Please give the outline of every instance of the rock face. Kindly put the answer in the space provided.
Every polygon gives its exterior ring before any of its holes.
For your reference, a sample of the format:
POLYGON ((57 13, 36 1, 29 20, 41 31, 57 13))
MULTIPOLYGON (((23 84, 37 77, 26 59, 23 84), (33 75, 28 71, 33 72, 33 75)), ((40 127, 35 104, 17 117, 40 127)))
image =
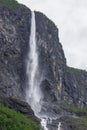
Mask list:
POLYGON ((49 107, 52 114, 54 107, 57 104, 58 106, 57 101, 61 98, 62 86, 62 82, 64 75, 66 63, 66 61, 62 47, 61 43, 59 41, 58 34, 58 30, 57 28, 52 21, 49 20, 46 16, 41 13, 37 12, 35 12, 36 24, 36 40, 38 52, 39 58, 39 69, 41 80, 41 87, 44 97, 45 104, 44 104, 43 108, 44 110, 49 111, 49 107), (54 103, 55 105, 53 107, 52 103, 53 104, 54 101, 56 103, 54 103), (45 106, 45 109, 44 108, 45 106))
POLYGON ((29 37, 30 27, 30 16, 31 18, 30 10, 25 7, 26 6, 19 5, 19 8, 18 8, 14 10, 6 8, 7 7, 0 6, 0 94, 1 96, 14 97, 24 99, 25 79, 26 75, 25 74, 25 58, 28 46, 29 37))
POLYGON ((67 67, 66 70, 65 77, 63 82, 64 88, 64 99, 69 101, 69 103, 73 104, 73 103, 77 106, 83 108, 83 107, 87 108, 87 93, 86 95, 87 89, 87 72, 83 70, 75 69, 76 68, 67 67))
MULTIPOLYGON (((53 115, 62 115, 66 113, 71 115, 72 113, 69 109, 65 102, 66 101, 79 107, 82 107, 87 108, 87 72, 85 71, 80 70, 72 68, 66 66, 66 61, 62 47, 58 37, 58 30, 57 28, 52 21, 49 20, 46 16, 39 12, 35 12, 36 26, 36 41, 38 52, 39 58, 39 70, 38 70, 40 74, 41 82, 40 86, 43 92, 45 105, 44 103, 42 110, 48 112, 55 114, 53 115)), ((13 99, 20 99, 25 101, 26 90, 27 84, 26 86, 27 81, 26 70, 26 62, 29 49, 30 28, 31 26, 31 12, 28 8, 23 5, 19 4, 17 8, 13 9, 10 9, 6 7, 0 5, 0 96, 5 97, 7 98, 7 101, 1 100, 0 101, 6 104, 13 109, 16 109, 13 103, 13 99), (8 100, 9 96, 12 100, 8 100), (10 101, 11 106, 10 104, 9 106, 9 101, 10 101)), ((66 126, 66 121, 65 123, 66 129, 62 128, 65 130, 72 130, 73 126, 72 128, 66 126)), ((21 108, 17 107, 18 111, 21 111, 21 108)), ((64 125, 64 121, 61 117, 61 120, 64 125)), ((25 104, 25 112, 27 106, 25 104)), ((55 122, 55 124, 57 130, 57 126, 55 122)), ((56 123, 58 124, 59 119, 56 123)))

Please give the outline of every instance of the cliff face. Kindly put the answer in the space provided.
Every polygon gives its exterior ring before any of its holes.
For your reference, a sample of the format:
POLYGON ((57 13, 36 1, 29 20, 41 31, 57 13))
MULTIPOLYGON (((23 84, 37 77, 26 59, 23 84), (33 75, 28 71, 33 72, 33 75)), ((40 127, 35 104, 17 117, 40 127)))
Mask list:
MULTIPOLYGON (((57 28, 52 21, 49 20, 46 16, 39 12, 35 12, 36 26, 36 41, 38 52, 39 58, 39 70, 41 81, 42 81, 40 86, 43 92, 44 98, 44 102, 43 111, 49 111, 55 114, 62 114, 62 115, 66 112, 70 114, 73 112, 69 109, 69 106, 65 103, 66 101, 79 107, 83 107, 87 108, 87 94, 86 96, 87 88, 87 72, 85 71, 80 70, 72 68, 66 66, 66 61, 62 47, 61 43, 59 41, 58 34, 58 30, 57 28), (48 110, 44 109, 45 106, 48 110)), ((0 96, 3 97, 17 98, 18 99, 25 100, 26 89, 27 85, 26 84, 27 80, 26 73, 26 64, 27 56, 29 49, 30 28, 31 26, 31 11, 26 7, 22 5, 18 5, 17 8, 13 9, 8 8, 4 6, 0 5, 0 96)), ((70 130, 75 129, 72 127, 66 126, 66 130, 70 130)), ((0 102, 4 102, 3 98, 1 98, 0 102)), ((60 121, 64 121, 61 117, 60 121)), ((59 121, 58 119, 57 123, 57 125, 59 121)), ((65 123, 64 127, 67 124, 65 123)), ((5 101, 6 103, 6 98, 5 101)))
POLYGON ((87 109, 87 93, 86 95, 87 89, 87 73, 86 71, 73 68, 69 67, 66 67, 66 69, 65 78, 63 82, 64 86, 64 96, 65 100, 67 100, 71 103, 73 103, 79 107, 84 108, 82 107, 86 107, 87 109))
MULTIPOLYGON (((3 6, 0 6, 0 55, 1 59, 0 60, 0 95, 4 96, 20 98, 24 99, 26 86, 26 62, 27 56, 29 49, 30 26, 31 24, 31 11, 24 6, 20 5, 15 9, 9 9, 3 6)), ((49 97, 52 91, 51 92, 51 88, 53 91, 52 96, 53 94, 53 98, 58 98, 58 92, 55 90, 61 91, 60 80, 62 80, 63 75, 65 67, 65 63, 66 63, 64 55, 61 44, 60 43, 58 37, 58 30, 54 24, 45 16, 39 12, 35 12, 36 20, 36 33, 37 45, 39 56, 39 70, 42 75, 43 78, 41 86, 43 86, 42 88, 46 94, 47 86, 49 91, 47 94, 49 99, 49 97), (48 85, 43 85, 46 84, 48 85)))
POLYGON ((51 109, 53 102, 57 102, 61 96, 62 87, 62 83, 61 85, 64 75, 66 63, 66 60, 64 54, 61 43, 59 41, 58 34, 58 30, 57 28, 52 21, 51 21, 44 15, 38 12, 36 12, 36 39, 38 51, 39 57, 39 66, 40 76, 42 77, 41 88, 43 92, 44 98, 45 103, 46 101, 46 106, 48 106, 48 112, 49 110, 49 104, 51 109), (48 102, 50 103, 47 103, 48 102))
POLYGON ((7 96, 19 98, 19 97, 23 99, 24 92, 25 86, 25 76, 26 78, 25 71, 25 58, 28 46, 29 37, 30 27, 30 10, 25 7, 21 5, 18 5, 20 6, 16 9, 9 9, 3 6, 0 6, 0 96, 7 96))

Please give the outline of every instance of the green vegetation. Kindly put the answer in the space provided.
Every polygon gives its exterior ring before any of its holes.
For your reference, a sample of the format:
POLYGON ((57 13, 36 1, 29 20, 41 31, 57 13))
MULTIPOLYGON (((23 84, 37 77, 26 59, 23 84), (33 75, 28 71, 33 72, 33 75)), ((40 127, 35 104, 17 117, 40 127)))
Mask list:
POLYGON ((71 112, 75 115, 81 117, 86 117, 87 119, 87 109, 78 107, 73 104, 69 104, 67 100, 64 101, 65 105, 67 105, 71 112))
POLYGON ((12 110, 0 104, 0 130, 40 130, 39 126, 35 123, 32 121, 28 119, 23 115, 12 110))
POLYGON ((75 73, 76 72, 78 72, 85 71, 80 69, 67 66, 66 66, 68 71, 75 73))
POLYGON ((87 109, 82 108, 78 108, 78 107, 72 104, 69 104, 70 110, 78 116, 83 117, 87 117, 87 109))
POLYGON ((67 100, 66 101, 65 99, 64 104, 67 105, 69 112, 70 110, 71 115, 69 115, 62 117, 61 121, 67 124, 69 124, 67 125, 73 129, 71 130, 87 130, 87 109, 83 108, 79 108, 73 104, 69 104, 67 100))
POLYGON ((70 110, 73 114, 75 116, 71 117, 73 116, 69 117, 67 117, 66 122, 67 123, 72 124, 74 126, 74 130, 78 130, 76 129, 81 130, 79 129, 83 130, 87 130, 87 109, 83 108, 79 108, 73 104, 69 104, 66 100, 65 102, 68 106, 70 110))
POLYGON ((15 0, 0 0, 0 5, 2 5, 6 7, 12 9, 16 9, 14 8, 18 7, 18 2, 15 0))
POLYGON ((82 70, 80 69, 67 66, 66 65, 66 69, 70 72, 78 75, 78 77, 81 72, 86 72, 86 70, 82 70))

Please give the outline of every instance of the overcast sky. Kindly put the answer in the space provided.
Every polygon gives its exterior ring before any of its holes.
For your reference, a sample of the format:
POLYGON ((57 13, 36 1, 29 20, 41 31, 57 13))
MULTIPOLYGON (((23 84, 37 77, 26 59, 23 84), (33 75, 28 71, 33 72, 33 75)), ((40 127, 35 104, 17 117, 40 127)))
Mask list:
POLYGON ((57 26, 59 28, 59 32, 60 42, 62 43, 66 58, 67 58, 67 64, 70 66, 76 67, 80 68, 85 69, 87 70, 87 0, 18 0, 19 2, 24 4, 28 6, 30 9, 40 11, 47 15, 57 26))

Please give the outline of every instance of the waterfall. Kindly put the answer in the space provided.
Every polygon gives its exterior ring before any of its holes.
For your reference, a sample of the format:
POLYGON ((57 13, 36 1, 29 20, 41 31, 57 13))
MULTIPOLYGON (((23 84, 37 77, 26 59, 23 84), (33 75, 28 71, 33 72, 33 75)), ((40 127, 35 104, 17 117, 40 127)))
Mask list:
POLYGON ((58 126, 58 130, 61 130, 61 122, 59 122, 58 126))
POLYGON ((32 10, 31 19, 31 30, 29 44, 29 48, 30 46, 27 60, 27 69, 26 71, 28 79, 27 86, 26 95, 26 99, 27 101, 30 105, 34 112, 36 116, 38 116, 41 109, 41 105, 40 101, 41 103, 42 94, 40 88, 40 80, 39 75, 40 77, 39 72, 38 59, 38 55, 36 43, 36 31, 35 18, 35 14, 32 10))

